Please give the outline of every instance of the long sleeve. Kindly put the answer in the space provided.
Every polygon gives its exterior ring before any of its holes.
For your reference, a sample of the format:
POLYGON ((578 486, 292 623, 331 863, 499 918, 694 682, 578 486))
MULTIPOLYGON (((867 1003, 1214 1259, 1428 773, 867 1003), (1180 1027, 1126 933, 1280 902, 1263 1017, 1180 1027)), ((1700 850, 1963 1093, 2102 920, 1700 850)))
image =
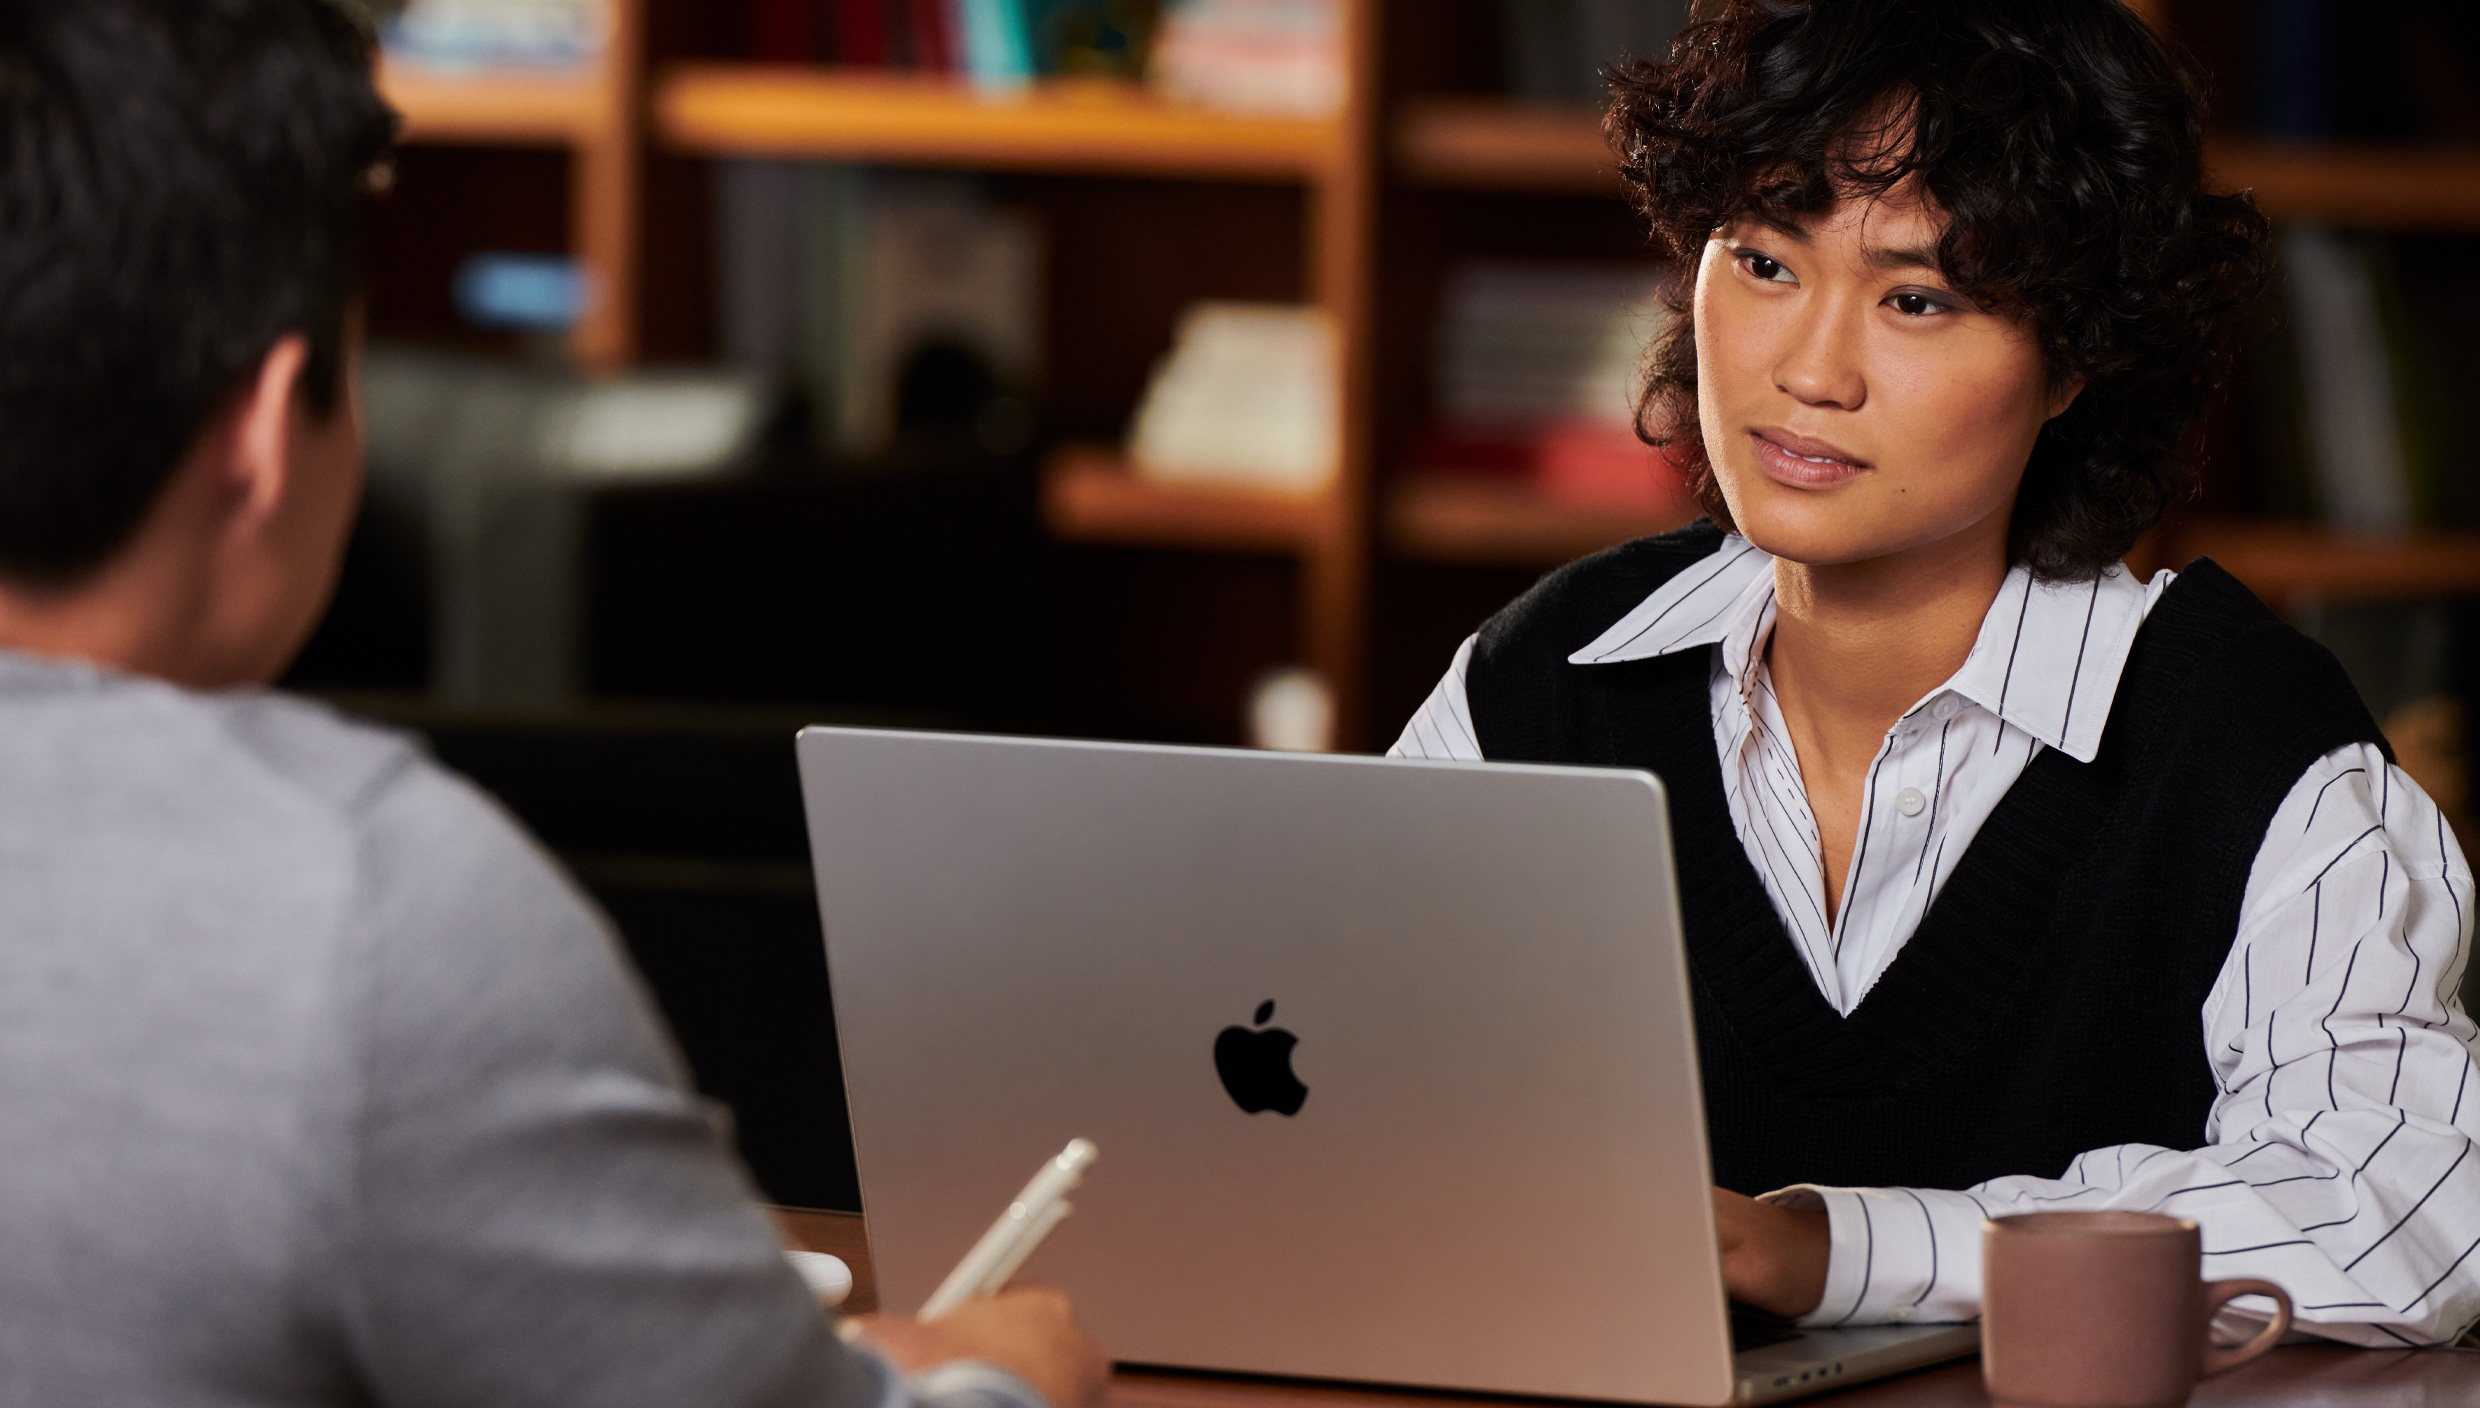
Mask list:
POLYGON ((435 770, 419 769, 375 806, 362 845, 366 878, 357 939, 362 993, 350 1024, 362 1049, 349 1166, 331 1197, 334 1290, 345 1369, 377 1403, 468 1407, 558 1401, 609 1405, 861 1408, 1042 1408, 1023 1381, 985 1365, 952 1366, 908 1383, 877 1356, 844 1345, 784 1259, 710 1108, 687 1089, 655 1019, 600 919, 495 809, 435 770))
POLYGON ((2353 745, 2319 760, 2284 800, 2251 872, 2238 935, 2199 1022, 2219 1092, 2196 1150, 2129 1145, 2084 1152, 2057 1178, 2001 1177, 1967 1190, 1791 1188, 1768 1197, 1828 1209, 1834 1241, 1828 1287, 1812 1325, 1972 1319, 1980 1311, 1980 1223, 1986 1216, 2050 1209, 2141 1209, 2176 1213, 2200 1224, 2208 1278, 2264 1277, 2291 1293, 2303 1329, 2360 1345, 2432 1344, 2456 1337, 2480 1318, 2480 1080, 2473 1071, 2474 1027, 2455 996, 2470 954, 2474 884, 2468 865, 2434 802, 2372 746, 2353 745))

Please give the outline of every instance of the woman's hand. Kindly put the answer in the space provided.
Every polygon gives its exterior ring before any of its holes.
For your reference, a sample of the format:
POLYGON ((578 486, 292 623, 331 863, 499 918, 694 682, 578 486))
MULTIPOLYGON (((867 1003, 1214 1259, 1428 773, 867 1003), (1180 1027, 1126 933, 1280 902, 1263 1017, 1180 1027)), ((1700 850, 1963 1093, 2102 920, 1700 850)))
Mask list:
POLYGON ((916 1373, 952 1360, 971 1359, 995 1364, 1024 1378, 1055 1408, 1092 1408, 1101 1402, 1111 1366, 1103 1351, 1077 1322, 1065 1295, 1047 1287, 1013 1288, 994 1297, 968 1303, 936 1321, 925 1324, 908 1318, 875 1315, 849 1318, 845 1327, 876 1346, 907 1373, 916 1373))
POLYGON ((1825 1285, 1830 1251, 1829 1219, 1824 1211, 1787 1208, 1764 1203, 1718 1187, 1714 1192, 1727 1292, 1732 1300, 1790 1319, 1809 1314, 1819 1306, 1825 1285))

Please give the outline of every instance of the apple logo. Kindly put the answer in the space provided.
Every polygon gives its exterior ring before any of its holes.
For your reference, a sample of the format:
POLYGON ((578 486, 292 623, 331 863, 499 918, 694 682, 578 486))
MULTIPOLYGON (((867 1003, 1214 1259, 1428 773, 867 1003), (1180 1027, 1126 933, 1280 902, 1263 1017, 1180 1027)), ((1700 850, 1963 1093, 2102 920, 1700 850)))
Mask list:
POLYGON ((1291 1069, 1291 1054, 1298 1041, 1294 1033, 1278 1028, 1265 1028, 1276 1006, 1270 998, 1257 1008, 1254 1019, 1257 1030, 1235 1025, 1223 1029, 1214 1043, 1214 1061, 1223 1086, 1241 1110, 1251 1115, 1271 1109, 1287 1117, 1298 1114, 1309 1092, 1291 1069))

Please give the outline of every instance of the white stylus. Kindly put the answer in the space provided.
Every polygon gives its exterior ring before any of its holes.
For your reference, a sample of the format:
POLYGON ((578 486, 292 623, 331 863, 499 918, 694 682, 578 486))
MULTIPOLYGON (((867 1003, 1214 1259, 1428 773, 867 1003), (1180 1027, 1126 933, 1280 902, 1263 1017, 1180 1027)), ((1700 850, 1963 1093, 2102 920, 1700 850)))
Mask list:
POLYGON ((1053 1228, 1073 1210, 1064 1199, 1099 1155, 1093 1142, 1080 1138, 1072 1140, 1058 1156, 1046 1162, 995 1223, 988 1229, 923 1306, 916 1318, 925 1321, 935 1320, 967 1302, 997 1294, 1053 1228))

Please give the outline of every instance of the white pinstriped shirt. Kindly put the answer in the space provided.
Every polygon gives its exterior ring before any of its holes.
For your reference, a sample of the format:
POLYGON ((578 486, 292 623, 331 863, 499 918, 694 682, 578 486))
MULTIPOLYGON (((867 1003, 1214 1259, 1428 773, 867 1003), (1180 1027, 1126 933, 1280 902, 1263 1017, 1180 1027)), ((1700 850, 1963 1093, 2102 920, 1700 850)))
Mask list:
MULTIPOLYGON (((2304 1329, 2361 1345, 2435 1344, 2480 1321, 2480 1101, 2473 1024, 2454 997, 2470 952, 2474 890, 2470 868, 2435 804, 2373 746, 2347 745, 2314 763, 2278 809, 2249 877, 2237 939, 2200 1016, 2200 1037, 2221 1092, 2192 1151, 2127 1145, 2080 1154, 2060 1178, 2004 1177, 1964 1190, 1798 1186, 1768 1198, 1827 1209, 1833 1241, 1828 1283, 1812 1325, 1971 1319, 1979 1313, 1979 1223, 1988 1215, 2053 1208, 2132 1208, 2172 1212, 2200 1223, 2210 1277, 2262 1276, 2292 1293, 2304 1329)), ((2174 573, 2141 585, 2121 569, 2090 583, 2047 584, 2010 572, 1963 667, 1890 730, 1864 789, 1862 827, 1835 919, 1825 918, 1818 832, 1763 661, 1774 619, 1773 559, 1734 536, 1713 559, 1678 575, 1569 660, 1579 667, 1708 648, 1715 738, 1734 828, 1821 994, 1849 1014, 1898 954, 1978 830, 2042 747, 2093 759, 2135 634, 2174 573)), ((1478 759, 1464 685, 1471 640, 1391 752, 1412 758, 1478 759)))

